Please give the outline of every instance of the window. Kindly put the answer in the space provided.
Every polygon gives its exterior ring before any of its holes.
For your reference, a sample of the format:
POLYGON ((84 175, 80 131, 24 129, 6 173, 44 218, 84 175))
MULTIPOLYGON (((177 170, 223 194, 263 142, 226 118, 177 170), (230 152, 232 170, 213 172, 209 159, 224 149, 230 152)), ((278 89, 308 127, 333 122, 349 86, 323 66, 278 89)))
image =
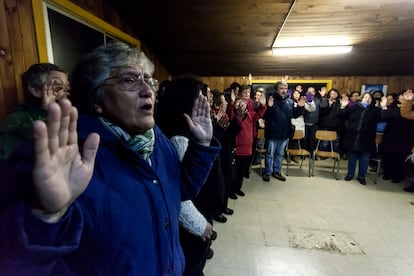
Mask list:
POLYGON ((80 8, 67 0, 33 0, 33 9, 35 21, 36 34, 39 53, 39 58, 40 62, 48 62, 53 63, 71 72, 78 61, 88 52, 94 48, 111 40, 116 39, 140 47, 140 42, 134 38, 110 25, 102 20, 80 8))

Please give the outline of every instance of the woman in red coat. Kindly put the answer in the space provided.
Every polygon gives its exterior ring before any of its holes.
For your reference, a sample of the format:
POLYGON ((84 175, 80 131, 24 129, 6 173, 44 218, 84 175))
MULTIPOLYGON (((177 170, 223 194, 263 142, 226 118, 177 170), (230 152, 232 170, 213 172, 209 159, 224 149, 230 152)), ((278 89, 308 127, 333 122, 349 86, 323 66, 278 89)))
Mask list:
POLYGON ((243 120, 237 119, 239 124, 242 128, 236 137, 235 166, 235 175, 233 189, 231 192, 232 195, 244 196, 244 192, 241 190, 243 181, 244 174, 249 168, 252 155, 252 150, 253 140, 255 136, 256 126, 255 128, 258 119, 263 117, 266 110, 266 102, 264 94, 260 100, 260 104, 256 112, 254 109, 254 101, 250 97, 250 86, 241 86, 238 98, 235 103, 235 109, 241 108, 246 110, 246 114, 243 120))

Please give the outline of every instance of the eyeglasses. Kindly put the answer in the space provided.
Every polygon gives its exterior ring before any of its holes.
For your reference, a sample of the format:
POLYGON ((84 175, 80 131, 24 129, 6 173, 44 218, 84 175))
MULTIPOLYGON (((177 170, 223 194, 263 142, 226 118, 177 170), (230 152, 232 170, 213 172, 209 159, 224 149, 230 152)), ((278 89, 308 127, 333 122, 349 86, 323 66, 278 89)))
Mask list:
MULTIPOLYGON (((105 80, 115 79, 119 79, 118 80, 116 84, 121 91, 133 91, 141 89, 144 83, 145 82, 154 92, 158 91, 159 85, 159 81, 154 78, 150 77, 146 77, 140 74, 141 75, 127 74, 121 74, 119 75, 113 76, 106 79, 105 80)), ((107 85, 115 85, 113 84, 104 84, 107 85)))
POLYGON ((48 79, 45 83, 44 81, 43 85, 46 85, 52 88, 53 92, 58 92, 62 90, 66 92, 70 92, 70 84, 58 78, 50 78, 52 79, 48 79))
POLYGON ((64 90, 62 91, 66 92, 70 93, 71 87, 70 89, 70 85, 66 84, 54 84, 51 86, 54 92, 58 92, 64 90))

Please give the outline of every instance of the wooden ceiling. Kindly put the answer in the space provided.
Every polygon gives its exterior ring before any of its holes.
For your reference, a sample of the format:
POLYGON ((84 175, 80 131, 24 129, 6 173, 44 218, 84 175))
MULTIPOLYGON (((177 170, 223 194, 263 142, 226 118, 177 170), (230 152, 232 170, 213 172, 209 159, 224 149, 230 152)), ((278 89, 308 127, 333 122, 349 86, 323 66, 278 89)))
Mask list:
POLYGON ((172 75, 189 72, 201 76, 231 76, 252 74, 261 76, 282 75, 325 76, 369 75, 373 76, 414 75, 414 0, 248 0, 194 0, 172 1, 148 0, 144 1, 130 0, 113 0, 114 7, 136 32, 137 37, 155 55, 172 75), (277 44, 288 44, 295 40, 297 45, 309 43, 319 45, 325 40, 336 43, 353 45, 353 52, 343 55, 273 57, 271 48, 278 32, 277 44))

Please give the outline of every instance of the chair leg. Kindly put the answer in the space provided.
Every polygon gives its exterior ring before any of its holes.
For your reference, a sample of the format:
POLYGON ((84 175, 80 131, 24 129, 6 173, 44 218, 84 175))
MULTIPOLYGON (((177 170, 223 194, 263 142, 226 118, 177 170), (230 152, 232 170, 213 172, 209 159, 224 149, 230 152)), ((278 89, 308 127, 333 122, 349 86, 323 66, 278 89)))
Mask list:
POLYGON ((259 153, 259 161, 260 159, 259 166, 259 172, 261 176, 263 175, 262 166, 262 155, 263 154, 259 153))
POLYGON ((336 159, 335 158, 332 170, 333 175, 336 180, 339 180, 339 161, 340 160, 336 159))
POLYGON ((377 184, 377 179, 379 175, 379 173, 381 166, 381 160, 377 160, 377 165, 376 172, 374 178, 374 184, 377 184))
POLYGON ((286 174, 288 177, 289 173, 289 167, 290 159, 290 155, 287 151, 287 167, 286 174))
POLYGON ((336 177, 335 175, 336 180, 339 180, 339 173, 340 163, 340 159, 339 159, 337 160, 336 161, 336 177))
POLYGON ((300 167, 298 168, 302 169, 303 160, 304 160, 303 156, 299 156, 301 157, 300 167))
POLYGON ((309 163, 308 166, 308 177, 311 177, 311 156, 307 157, 309 158, 309 162, 308 160, 309 163))
POLYGON ((315 159, 315 157, 313 154, 312 159, 311 157, 309 161, 311 162, 311 176, 314 176, 315 159))

